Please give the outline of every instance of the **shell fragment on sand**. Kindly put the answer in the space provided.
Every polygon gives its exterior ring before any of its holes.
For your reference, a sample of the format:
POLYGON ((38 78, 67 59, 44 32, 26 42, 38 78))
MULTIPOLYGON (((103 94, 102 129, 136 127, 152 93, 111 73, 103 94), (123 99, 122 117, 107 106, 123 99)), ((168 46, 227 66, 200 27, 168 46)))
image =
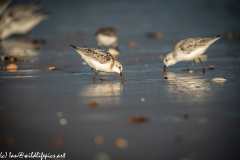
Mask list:
POLYGON ((47 68, 47 70, 57 70, 57 68, 55 67, 51 67, 47 68))
POLYGON ((228 81, 227 80, 223 78, 214 78, 213 77, 212 82, 220 83, 228 81))

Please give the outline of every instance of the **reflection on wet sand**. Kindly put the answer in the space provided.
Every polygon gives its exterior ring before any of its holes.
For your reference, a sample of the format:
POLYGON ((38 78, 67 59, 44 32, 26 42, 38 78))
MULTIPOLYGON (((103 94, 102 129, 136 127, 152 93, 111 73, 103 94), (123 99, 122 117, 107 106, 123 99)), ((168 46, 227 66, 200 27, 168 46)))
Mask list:
POLYGON ((95 83, 88 86, 85 86, 80 92, 80 96, 87 97, 89 97, 98 98, 98 102, 100 105, 105 104, 109 104, 113 105, 120 104, 120 97, 122 93, 123 86, 122 82, 104 82, 102 83, 95 83))
POLYGON ((21 59, 31 61, 29 62, 33 62, 37 60, 38 50, 41 47, 44 42, 42 41, 33 41, 22 39, 5 39, 7 40, 2 40, 0 43, 0 55, 1 55, 5 57, 17 57, 17 59, 21 59))
POLYGON ((196 75, 192 74, 178 73, 168 72, 164 75, 169 78, 168 79, 166 82, 170 85, 166 85, 167 89, 169 93, 179 92, 183 92, 191 94, 193 93, 197 93, 196 96, 202 96, 206 91, 210 91, 211 90, 210 86, 210 82, 207 82, 205 78, 204 80, 204 75, 199 73, 199 74, 196 75))

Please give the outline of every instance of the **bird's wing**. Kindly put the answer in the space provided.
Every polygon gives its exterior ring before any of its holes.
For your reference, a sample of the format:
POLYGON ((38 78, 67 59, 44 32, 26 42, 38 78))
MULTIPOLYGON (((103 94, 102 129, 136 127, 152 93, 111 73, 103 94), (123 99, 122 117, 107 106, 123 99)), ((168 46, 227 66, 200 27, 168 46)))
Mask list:
POLYGON ((97 49, 92 49, 94 48, 88 49, 90 48, 85 48, 77 47, 77 49, 75 50, 79 51, 86 56, 90 57, 102 64, 109 63, 107 62, 114 61, 114 57, 109 53, 105 51, 97 49))
POLYGON ((6 18, 10 18, 12 19, 19 18, 19 17, 28 15, 41 8, 41 5, 38 3, 33 3, 35 4, 20 5, 16 5, 7 9, 3 14, 3 17, 6 18))
POLYGON ((181 52, 187 54, 189 54, 194 51, 202 47, 205 47, 209 45, 217 39, 219 37, 206 38, 202 38, 196 37, 198 38, 189 38, 181 41, 177 43, 177 45, 175 47, 175 52, 181 52))

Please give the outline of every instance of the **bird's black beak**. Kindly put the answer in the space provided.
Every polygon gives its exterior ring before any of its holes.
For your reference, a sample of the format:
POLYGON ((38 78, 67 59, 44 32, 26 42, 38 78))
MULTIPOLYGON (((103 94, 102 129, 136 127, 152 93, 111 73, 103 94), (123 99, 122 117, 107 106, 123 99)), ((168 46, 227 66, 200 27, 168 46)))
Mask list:
POLYGON ((166 65, 164 65, 164 67, 162 69, 163 72, 167 71, 166 70, 166 65))
POLYGON ((120 72, 120 75, 123 81, 124 80, 126 79, 124 78, 122 72, 120 72))
POLYGON ((76 47, 72 45, 69 46, 72 46, 75 50, 76 48, 76 47))

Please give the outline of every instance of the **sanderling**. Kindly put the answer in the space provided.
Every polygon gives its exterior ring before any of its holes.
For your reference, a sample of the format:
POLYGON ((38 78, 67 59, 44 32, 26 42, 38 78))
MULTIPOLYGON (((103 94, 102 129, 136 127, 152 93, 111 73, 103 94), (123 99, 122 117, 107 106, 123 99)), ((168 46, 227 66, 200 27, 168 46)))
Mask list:
POLYGON ((9 8, 5 11, 3 13, 0 20, 0 39, 4 39, 13 34, 25 34, 35 27, 38 24, 43 20, 47 19, 49 16, 49 14, 47 13, 35 13, 33 12, 41 8, 39 3, 33 3, 35 4, 17 5, 9 8))
POLYGON ((121 64, 122 63, 120 63, 114 59, 114 57, 109 53, 105 51, 97 49, 92 49, 80 47, 75 47, 77 46, 69 45, 71 46, 75 49, 88 64, 91 68, 94 82, 95 80, 94 74, 94 70, 95 68, 95 73, 101 80, 105 80, 99 76, 98 71, 111 72, 115 72, 119 73, 123 81, 124 80, 125 80, 122 73, 123 68, 121 64))
POLYGON ((41 8, 40 4, 39 3, 35 3, 33 4, 26 4, 16 5, 9 8, 4 11, 0 21, 1 26, 7 25, 16 19, 32 14, 33 14, 33 12, 41 8))
POLYGON ((166 68, 167 67, 175 64, 180 61, 186 61, 191 60, 193 61, 191 65, 189 66, 188 70, 190 70, 190 69, 195 62, 194 58, 195 59, 198 58, 203 68, 203 72, 205 72, 205 68, 202 63, 201 59, 198 57, 202 54, 203 54, 210 45, 220 38, 220 35, 217 35, 219 36, 208 38, 190 38, 183 40, 182 40, 176 44, 174 51, 170 53, 165 56, 163 61, 164 63, 163 71, 165 72, 166 68))
POLYGON ((119 50, 118 45, 118 38, 116 30, 113 28, 100 28, 95 34, 97 42, 98 42, 98 47, 104 46, 107 47, 113 46, 112 47, 116 48, 116 50, 119 50))
POLYGON ((39 14, 34 14, 22 17, 13 21, 7 25, 3 27, 3 28, 0 32, 0 39, 4 39, 13 34, 25 34, 29 32, 31 30, 43 20, 47 19, 49 16, 49 14, 41 13, 37 13, 39 14))

